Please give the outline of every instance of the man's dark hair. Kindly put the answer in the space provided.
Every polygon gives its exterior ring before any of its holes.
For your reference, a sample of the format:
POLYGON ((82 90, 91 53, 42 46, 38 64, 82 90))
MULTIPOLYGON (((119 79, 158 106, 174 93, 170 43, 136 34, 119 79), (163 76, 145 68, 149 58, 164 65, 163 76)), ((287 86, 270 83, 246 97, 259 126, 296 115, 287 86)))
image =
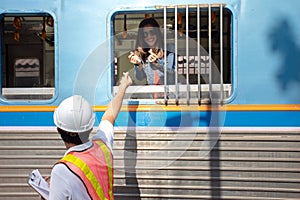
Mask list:
POLYGON ((77 145, 82 144, 88 141, 91 130, 85 132, 79 133, 81 134, 66 131, 61 129, 57 127, 57 130, 61 136, 62 140, 65 142, 71 143, 77 145))

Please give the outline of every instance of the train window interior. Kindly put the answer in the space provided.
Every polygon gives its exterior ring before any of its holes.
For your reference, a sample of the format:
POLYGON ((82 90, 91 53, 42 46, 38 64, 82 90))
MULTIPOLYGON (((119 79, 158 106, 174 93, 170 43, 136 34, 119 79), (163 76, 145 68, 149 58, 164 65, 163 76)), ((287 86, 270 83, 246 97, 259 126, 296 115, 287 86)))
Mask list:
MULTIPOLYGON (((123 72, 128 71, 134 83, 128 90, 131 99, 146 100, 154 99, 155 103, 199 103, 212 103, 213 99, 219 102, 225 102, 230 96, 232 92, 232 21, 232 13, 222 4, 216 4, 210 5, 207 4, 203 5, 189 5, 166 7, 155 6, 154 10, 132 11, 120 11, 113 16, 112 24, 114 37, 113 43, 114 45, 114 86, 116 86, 123 72), (137 73, 133 63, 129 61, 130 52, 135 52, 139 49, 136 45, 139 23, 146 18, 153 18, 158 22, 163 39, 163 48, 164 52, 172 52, 174 55, 174 65, 170 73, 167 63, 160 64, 165 78, 160 84, 150 83, 147 77, 149 73, 149 65, 143 65, 144 75, 145 80, 136 77, 137 73)), ((161 57, 168 60, 167 55, 161 57)), ((115 93, 116 87, 113 88, 115 93)))
POLYGON ((54 71, 55 68, 54 63, 54 33, 53 18, 47 14, 16 14, 8 13, 0 16, 1 38, 1 80, 2 98, 9 100, 44 100, 51 99, 54 95, 54 82, 55 84, 54 71))

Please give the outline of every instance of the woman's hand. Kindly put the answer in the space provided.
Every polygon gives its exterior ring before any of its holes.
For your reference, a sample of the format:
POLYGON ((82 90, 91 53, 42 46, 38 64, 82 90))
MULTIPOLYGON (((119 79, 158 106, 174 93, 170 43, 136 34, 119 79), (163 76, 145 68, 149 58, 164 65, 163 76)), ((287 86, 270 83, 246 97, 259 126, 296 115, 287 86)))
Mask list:
POLYGON ((159 59, 163 57, 163 50, 161 49, 157 50, 159 49, 153 49, 155 50, 150 49, 148 52, 151 54, 148 56, 148 61, 152 63, 154 63, 158 60, 156 59, 159 59))
POLYGON ((134 64, 138 64, 138 65, 142 63, 142 61, 140 57, 135 53, 134 52, 130 52, 129 56, 128 57, 129 61, 134 64))
POLYGON ((143 64, 142 55, 145 55, 146 54, 141 47, 138 47, 134 52, 130 52, 130 53, 128 57, 129 61, 134 64, 138 64, 140 66, 143 64))

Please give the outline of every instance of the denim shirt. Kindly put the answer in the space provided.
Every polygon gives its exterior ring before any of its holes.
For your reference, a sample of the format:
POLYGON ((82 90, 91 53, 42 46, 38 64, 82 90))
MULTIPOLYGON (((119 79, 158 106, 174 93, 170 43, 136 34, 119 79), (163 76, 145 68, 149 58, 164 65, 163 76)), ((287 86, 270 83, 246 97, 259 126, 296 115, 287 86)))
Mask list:
MULTIPOLYGON (((136 65, 134 66, 135 72, 135 77, 139 80, 146 78, 147 80, 148 85, 153 85, 154 83, 154 75, 155 71, 157 71, 160 78, 161 84, 164 84, 164 57, 162 58, 157 60, 158 66, 156 66, 148 61, 148 59, 143 65, 143 69, 139 69, 138 65, 136 65)), ((175 66, 174 53, 172 52, 168 52, 167 57, 167 84, 174 84, 174 70, 175 66)))

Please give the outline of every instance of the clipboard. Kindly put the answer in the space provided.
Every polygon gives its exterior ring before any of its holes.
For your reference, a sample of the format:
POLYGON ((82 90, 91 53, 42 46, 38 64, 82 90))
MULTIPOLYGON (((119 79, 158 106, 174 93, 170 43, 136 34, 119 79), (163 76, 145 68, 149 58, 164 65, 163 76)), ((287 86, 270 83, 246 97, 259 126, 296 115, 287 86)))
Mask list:
POLYGON ((29 175, 28 180, 28 184, 37 192, 45 199, 48 200, 49 198, 49 187, 48 183, 41 175, 38 169, 34 169, 29 175))

